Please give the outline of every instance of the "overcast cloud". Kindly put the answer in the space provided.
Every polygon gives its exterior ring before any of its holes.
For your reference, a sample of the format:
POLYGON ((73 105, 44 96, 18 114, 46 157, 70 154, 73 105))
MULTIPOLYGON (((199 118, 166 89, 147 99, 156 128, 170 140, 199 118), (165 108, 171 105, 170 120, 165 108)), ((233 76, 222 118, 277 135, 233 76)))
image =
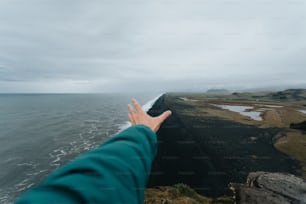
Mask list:
POLYGON ((89 1, 73 0, 61 1, 57 0, 0 0, 0 92, 100 92, 153 91, 157 92, 170 91, 201 91, 210 88, 224 88, 235 89, 273 87, 306 87, 306 1, 302 0, 187 0, 93 0, 89 1))

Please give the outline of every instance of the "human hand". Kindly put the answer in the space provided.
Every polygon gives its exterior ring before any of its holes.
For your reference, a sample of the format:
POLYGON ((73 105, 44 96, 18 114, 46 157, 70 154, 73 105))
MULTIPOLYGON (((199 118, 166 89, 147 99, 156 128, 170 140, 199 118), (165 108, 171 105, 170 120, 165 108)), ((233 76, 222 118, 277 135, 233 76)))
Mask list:
POLYGON ((133 105, 133 106, 129 104, 128 106, 129 112, 128 117, 132 125, 142 124, 147 126, 155 132, 157 132, 161 125, 172 113, 170 110, 166 111, 159 116, 155 117, 152 117, 149 115, 144 111, 143 110, 141 106, 136 99, 132 99, 133 105))

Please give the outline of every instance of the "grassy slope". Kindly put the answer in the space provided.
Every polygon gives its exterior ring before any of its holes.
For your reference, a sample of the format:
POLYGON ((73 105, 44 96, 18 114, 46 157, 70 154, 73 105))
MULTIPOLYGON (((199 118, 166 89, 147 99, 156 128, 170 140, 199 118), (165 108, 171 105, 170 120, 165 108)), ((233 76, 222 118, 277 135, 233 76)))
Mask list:
POLYGON ((173 186, 164 186, 156 188, 151 188, 146 190, 145 195, 145 199, 144 204, 159 204, 165 202, 163 203, 170 204, 233 204, 234 202, 232 198, 233 197, 223 197, 215 199, 208 198, 200 195, 198 194, 192 189, 188 186, 180 183, 173 186))

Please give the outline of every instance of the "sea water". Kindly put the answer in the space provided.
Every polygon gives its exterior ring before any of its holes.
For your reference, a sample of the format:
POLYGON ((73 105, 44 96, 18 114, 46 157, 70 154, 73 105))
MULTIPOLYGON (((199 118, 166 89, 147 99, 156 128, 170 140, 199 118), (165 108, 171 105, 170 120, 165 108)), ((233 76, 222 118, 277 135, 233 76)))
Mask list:
POLYGON ((306 114, 306 110, 299 110, 300 112, 306 114))
POLYGON ((223 109, 229 110, 233 112, 237 112, 241 114, 242 115, 249 117, 254 120, 261 121, 261 119, 262 121, 261 112, 253 111, 246 111, 249 109, 253 109, 253 107, 251 106, 242 106, 226 105, 213 105, 223 109))
POLYGON ((46 176, 59 167, 73 159, 80 154, 96 147, 115 134, 119 131, 127 127, 127 105, 133 96, 143 104, 148 101, 151 103, 144 106, 147 110, 152 104, 152 100, 157 94, 148 94, 28 94, 24 95, 20 94, 4 94, 0 95, 0 197, 0 203, 11 203, 25 191, 41 182, 46 176))

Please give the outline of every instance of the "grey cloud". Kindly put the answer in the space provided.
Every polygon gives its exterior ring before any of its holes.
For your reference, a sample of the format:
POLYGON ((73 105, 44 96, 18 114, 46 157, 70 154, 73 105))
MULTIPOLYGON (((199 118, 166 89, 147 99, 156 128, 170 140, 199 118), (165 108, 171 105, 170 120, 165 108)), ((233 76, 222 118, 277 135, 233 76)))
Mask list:
POLYGON ((181 0, 151 1, 130 0, 74 1, 5 0, 0 2, 0 92, 31 92, 56 91, 57 86, 49 90, 50 84, 60 84, 66 86, 65 91, 71 92, 123 91, 128 89, 164 91, 179 90, 200 90, 212 87, 222 87, 237 88, 265 86, 305 85, 302 76, 306 75, 304 54, 306 49, 306 2, 285 0, 279 1, 256 1, 229 0, 207 1, 194 0, 186 1, 181 0))

